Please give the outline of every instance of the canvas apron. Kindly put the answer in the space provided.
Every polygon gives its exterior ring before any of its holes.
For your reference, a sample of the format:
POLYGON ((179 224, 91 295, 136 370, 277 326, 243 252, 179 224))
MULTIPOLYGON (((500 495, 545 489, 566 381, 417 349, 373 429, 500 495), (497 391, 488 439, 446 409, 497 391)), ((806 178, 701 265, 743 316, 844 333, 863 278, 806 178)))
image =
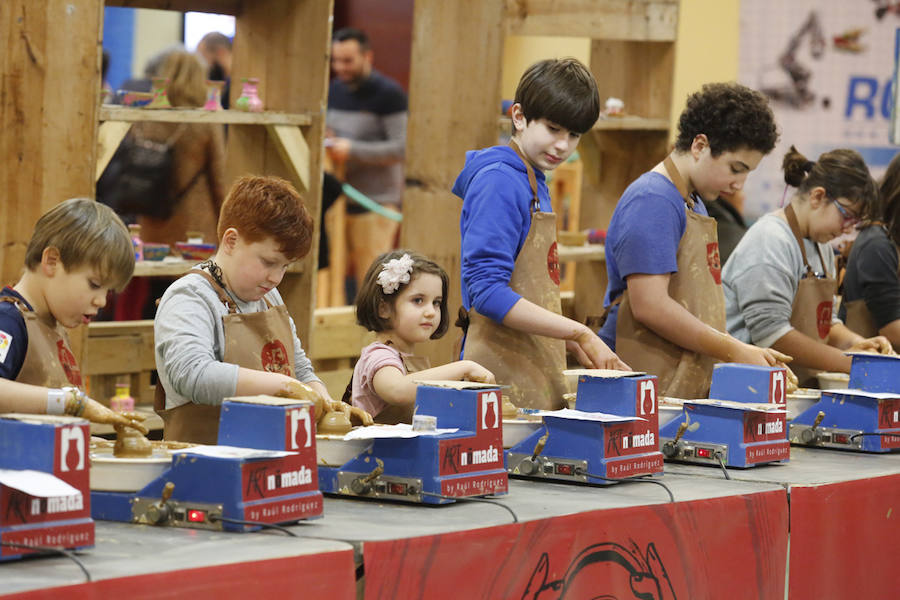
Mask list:
MULTIPOLYGON (((870 311, 869 311, 863 298, 846 303, 846 326, 852 331, 866 338, 870 338, 879 335, 879 330, 870 311)), ((897 248, 898 254, 898 259, 900 259, 900 248, 897 248)), ((900 270, 898 270, 898 278, 900 278, 900 270)))
MULTIPOLYGON (((562 395, 568 391, 563 373, 566 367, 565 341, 515 330, 496 322, 472 309, 469 313, 469 320, 463 357, 478 363, 493 373, 498 384, 509 385, 508 396, 518 408, 557 409, 566 407, 562 395)), ((511 289, 530 302, 557 314, 561 314, 559 287, 559 267, 556 237, 556 215, 551 212, 541 212, 534 170, 512 141, 511 144, 525 165, 532 193, 530 229, 515 262, 509 285, 511 289)))
MULTIPOLYGON (((833 301, 837 286, 836 280, 827 276, 822 255, 817 244, 817 250, 825 278, 818 278, 809 264, 795 212, 790 204, 784 210, 787 221, 800 247, 801 253, 806 271, 799 282, 792 306, 790 324, 794 329, 818 342, 826 343, 831 328, 833 301)), ((812 383, 819 370, 796 366, 790 366, 798 378, 801 387, 806 387, 812 383)))
MULTIPOLYGON (((684 200, 686 212, 686 226, 676 253, 677 271, 671 275, 668 287, 669 296, 684 307, 699 320, 719 331, 726 332, 726 324, 724 294, 721 283, 721 267, 718 248, 716 220, 711 217, 703 216, 693 211, 694 201, 687 195, 687 186, 668 155, 663 163, 666 172, 684 200)), ((630 298, 627 289, 622 293, 616 329, 616 351, 620 358, 634 369, 658 376, 659 395, 687 399, 702 398, 708 395, 715 358, 687 350, 661 337, 635 319, 630 304, 630 298)))
POLYGON ((21 312, 25 322, 28 339, 26 355, 16 381, 29 384, 52 388, 74 386, 84 391, 82 375, 70 347, 67 334, 58 326, 53 328, 42 322, 33 311, 28 309, 19 299, 3 295, 0 301, 13 303, 21 312))
MULTIPOLYGON (((223 362, 254 370, 280 373, 294 377, 294 347, 288 312, 284 305, 273 306, 266 300, 267 310, 253 313, 239 313, 236 306, 219 283, 205 270, 192 270, 207 278, 228 310, 228 314, 222 317, 225 337, 225 347, 223 362)), ((165 392, 162 385, 157 383, 154 408, 164 421, 164 440, 212 444, 217 442, 220 406, 205 405, 192 402, 170 409, 165 409, 165 392)))

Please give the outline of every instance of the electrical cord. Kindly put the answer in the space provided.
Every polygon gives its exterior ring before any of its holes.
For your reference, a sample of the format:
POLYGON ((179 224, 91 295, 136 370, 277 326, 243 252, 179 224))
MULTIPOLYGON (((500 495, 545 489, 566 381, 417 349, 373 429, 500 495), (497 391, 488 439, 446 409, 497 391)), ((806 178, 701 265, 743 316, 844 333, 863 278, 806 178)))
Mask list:
POLYGON ((623 482, 628 481, 648 483, 654 484, 663 487, 666 491, 672 503, 675 502, 674 496, 670 489, 663 483, 649 478, 649 475, 641 476, 634 476, 615 479, 597 475, 584 471, 576 470, 576 474, 584 475, 591 478, 612 482, 623 482))
POLYGON ((512 516, 514 523, 519 523, 518 518, 515 512, 510 507, 499 501, 491 499, 479 497, 457 497, 422 491, 420 492, 423 496, 427 496, 464 502, 477 502, 493 504, 501 507, 508 511, 512 516))
POLYGON ((277 524, 256 521, 252 521, 226 517, 213 515, 209 515, 207 519, 211 522, 220 521, 233 524, 256 526, 266 529, 273 529, 281 531, 291 537, 298 537, 296 534, 285 527, 277 524))
POLYGON ((732 480, 727 470, 722 453, 717 451, 715 454, 723 473, 726 480, 732 480))
POLYGON ((22 544, 11 542, 0 542, 0 546, 4 546, 12 548, 33 550, 46 555, 61 555, 75 562, 84 574, 87 582, 91 582, 92 578, 84 563, 77 558, 73 552, 63 548, 22 544))
POLYGON ((865 436, 893 437, 900 437, 900 432, 891 433, 883 432, 863 432, 859 433, 853 434, 849 437, 849 441, 852 442, 857 438, 865 436))

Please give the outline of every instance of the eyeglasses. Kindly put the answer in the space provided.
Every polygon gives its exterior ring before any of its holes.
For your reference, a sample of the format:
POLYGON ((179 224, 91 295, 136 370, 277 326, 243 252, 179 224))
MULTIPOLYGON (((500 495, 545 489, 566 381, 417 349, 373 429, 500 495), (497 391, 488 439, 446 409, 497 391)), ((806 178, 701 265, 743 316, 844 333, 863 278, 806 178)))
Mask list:
POLYGON ((849 211, 846 207, 842 206, 838 201, 832 201, 841 215, 845 225, 850 225, 860 222, 860 217, 856 215, 849 211))

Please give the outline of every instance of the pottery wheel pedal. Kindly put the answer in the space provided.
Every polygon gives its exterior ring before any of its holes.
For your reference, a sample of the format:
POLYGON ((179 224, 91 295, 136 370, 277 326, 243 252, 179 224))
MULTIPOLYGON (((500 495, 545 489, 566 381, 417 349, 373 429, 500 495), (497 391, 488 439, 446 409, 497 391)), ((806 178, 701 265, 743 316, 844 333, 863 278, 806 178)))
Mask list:
POLYGON ((790 454, 790 446, 787 439, 786 402, 786 371, 782 368, 723 363, 714 368, 709 399, 682 400, 682 413, 660 428, 660 444, 666 460, 704 465, 745 468, 773 462, 788 462, 790 454))
POLYGON ((896 451, 900 446, 900 357, 866 354, 852 354, 852 364, 848 389, 823 390, 819 401, 794 418, 790 426, 790 439, 792 443, 811 447, 882 453, 896 451))
POLYGON ((626 477, 662 473, 663 459, 658 447, 658 410, 656 377, 640 373, 587 369, 567 371, 567 375, 577 376, 577 390, 574 409, 536 412, 543 418, 543 425, 506 451, 506 463, 510 475, 522 478, 602 485, 608 485, 626 477))
POLYGON ((351 497, 446 505, 458 498, 508 493, 508 478, 503 462, 503 440, 500 389, 495 385, 466 382, 421 381, 417 391, 414 425, 377 425, 356 429, 341 440, 329 440, 328 459, 319 461, 319 483, 324 493, 351 497))
POLYGON ((32 550, 14 545, 35 546, 49 546, 72 549, 93 547, 95 530, 90 510, 89 479, 89 423, 83 419, 65 416, 2 414, 0 418, 0 507, 0 541, 7 545, 0 546, 0 562, 32 554, 32 550))
POLYGON ((316 465, 315 427, 311 402, 265 396, 228 398, 222 405, 217 445, 180 448, 155 448, 152 457, 119 459, 102 455, 98 448, 93 468, 121 469, 122 476, 110 478, 101 470, 92 474, 92 512, 93 518, 155 525, 241 532, 260 529, 259 523, 285 524, 321 516, 323 511, 322 495, 318 488, 316 465), (156 470, 144 469, 143 477, 132 480, 128 489, 111 489, 118 482, 144 468, 148 463, 156 470))

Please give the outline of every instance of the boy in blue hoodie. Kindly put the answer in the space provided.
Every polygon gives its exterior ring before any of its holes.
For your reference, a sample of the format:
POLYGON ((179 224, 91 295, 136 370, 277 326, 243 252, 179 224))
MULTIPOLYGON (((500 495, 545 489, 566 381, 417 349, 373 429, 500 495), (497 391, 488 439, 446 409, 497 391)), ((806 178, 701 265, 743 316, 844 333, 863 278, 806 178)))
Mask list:
POLYGON ((562 164, 576 148, 581 135, 592 127, 599 115, 599 96, 593 76, 579 61, 570 58, 539 61, 527 70, 519 82, 511 112, 514 131, 510 146, 497 146, 467 153, 465 166, 454 184, 453 192, 464 200, 460 223, 462 299, 468 318, 463 357, 477 362, 495 374, 498 383, 509 385, 509 398, 520 407, 551 409, 563 407, 565 352, 568 347, 586 367, 620 369, 628 368, 587 326, 560 315, 559 280, 555 222, 544 174, 562 164))

